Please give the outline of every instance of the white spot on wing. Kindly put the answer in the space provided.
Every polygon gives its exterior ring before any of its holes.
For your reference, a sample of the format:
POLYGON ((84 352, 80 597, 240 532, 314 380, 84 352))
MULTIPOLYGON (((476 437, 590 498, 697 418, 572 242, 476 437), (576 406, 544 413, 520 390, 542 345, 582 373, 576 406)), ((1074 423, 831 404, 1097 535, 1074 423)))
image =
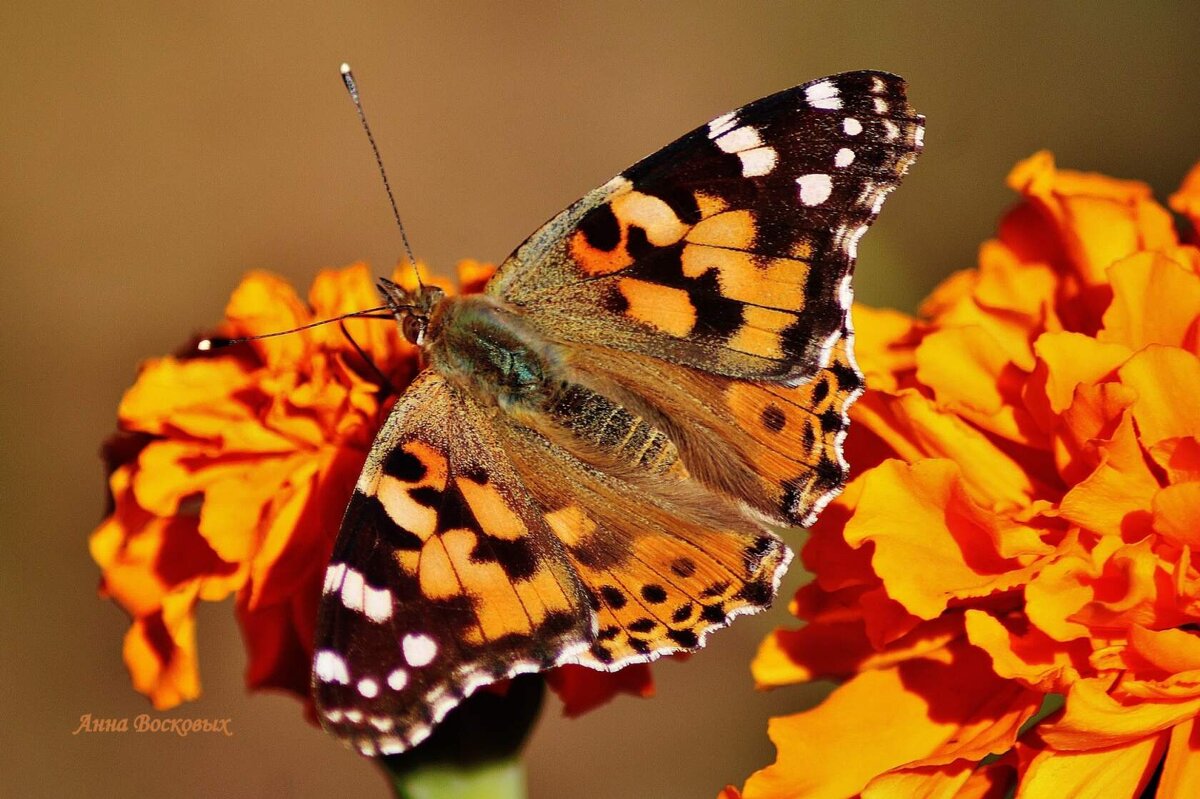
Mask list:
POLYGON ((917 147, 922 147, 924 142, 924 132, 925 130, 923 125, 916 125, 914 132, 914 142, 917 147))
POLYGON ((805 92, 807 101, 811 107, 824 109, 835 110, 842 108, 842 102, 839 96, 839 90, 831 81, 825 80, 808 87, 805 92))
POLYGON ((337 591, 341 588, 343 579, 345 575, 347 567, 345 563, 330 564, 326 571, 323 589, 323 593, 328 594, 337 591))
POLYGON ((379 693, 379 685, 375 680, 368 678, 364 678, 358 682, 357 689, 360 694, 368 699, 373 698, 379 693))
POLYGON ((387 684, 392 690, 399 691, 403 689, 406 685, 408 680, 407 672, 403 669, 395 669, 387 676, 387 684))
POLYGON ((321 650, 316 653, 314 664, 314 671, 319 681, 329 683, 348 684, 350 680, 345 660, 337 653, 331 650, 321 650))
POLYGON ((737 111, 732 111, 714 119, 708 124, 709 134, 709 138, 715 138, 727 131, 737 124, 737 111))
POLYGON ((743 126, 717 137, 716 142, 721 150, 727 153, 733 153, 762 146, 763 142, 757 130, 749 126, 743 126))
POLYGON ((403 652, 406 660, 411 666, 417 667, 424 666, 431 662, 437 653, 437 646, 434 640, 425 634, 411 634, 405 636, 402 643, 403 652))
POLYGON ((325 710, 324 713, 325 718, 330 722, 335 724, 341 721, 343 717, 343 711, 336 709, 325 710))
POLYGON ((881 98, 877 97, 874 100, 874 105, 876 113, 881 114, 881 115, 887 113, 888 109, 888 105, 886 101, 881 98))
POLYGON ((406 748, 399 737, 391 736, 379 738, 378 743, 379 753, 383 755, 392 755, 401 753, 406 748))
POLYGON ((368 718, 368 722, 377 729, 383 732, 387 732, 394 727, 394 722, 391 718, 378 716, 373 716, 368 718))
POLYGON ((843 168, 850 165, 854 161, 855 157, 854 151, 848 148, 842 148, 836 153, 834 161, 836 167, 843 168))
POLYGON ((872 79, 872 87, 871 91, 874 93, 882 93, 886 88, 886 84, 884 80, 878 76, 874 76, 872 79))
POLYGON ((345 711, 345 717, 347 721, 356 724, 360 723, 363 719, 363 715, 361 711, 352 709, 345 711))
POLYGON ((817 206, 826 201, 832 192, 832 178, 827 174, 809 174, 797 178, 800 194, 800 201, 807 206, 817 206))
POLYGON ((857 119, 853 117, 848 117, 843 120, 843 129, 846 134, 850 136, 855 136, 861 133, 863 129, 861 122, 857 119))
POLYGON ((770 147, 759 147, 737 153, 742 163, 742 177, 755 177, 769 174, 774 168, 778 161, 777 151, 770 147))
POLYGON ((853 300, 853 294, 851 284, 851 274, 846 274, 843 278, 839 286, 839 303, 842 308, 846 310, 850 310, 853 300))
POLYGON ((886 133, 886 139, 893 140, 899 137, 900 131, 899 127, 891 120, 885 119, 883 123, 886 133))
POLYGON ((373 621, 379 623, 386 621, 391 616, 393 607, 393 600, 391 592, 386 588, 376 589, 368 585, 364 585, 363 613, 373 621))
POLYGON ((348 609, 359 611, 363 611, 364 590, 365 586, 363 575, 352 568, 348 568, 341 586, 341 602, 348 609))

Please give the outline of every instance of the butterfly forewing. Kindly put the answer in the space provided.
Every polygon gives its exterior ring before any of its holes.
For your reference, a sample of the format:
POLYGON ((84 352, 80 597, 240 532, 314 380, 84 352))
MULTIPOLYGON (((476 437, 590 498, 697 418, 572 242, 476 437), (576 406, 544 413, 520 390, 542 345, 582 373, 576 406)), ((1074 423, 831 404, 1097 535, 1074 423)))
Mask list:
POLYGON ((732 377, 800 383, 827 362, 830 348, 845 326, 851 298, 849 280, 859 239, 877 215, 887 193, 896 186, 922 146, 923 119, 908 106, 901 78, 885 73, 864 71, 837 75, 778 93, 715 119, 640 162, 554 218, 509 257, 486 290, 523 309, 531 323, 551 339, 602 345, 661 357, 691 367, 732 377))
POLYGON ((314 692, 322 724, 366 754, 394 754, 420 742, 452 707, 482 684, 563 663, 591 644, 594 624, 586 593, 563 550, 504 453, 493 441, 487 417, 472 400, 428 370, 410 387, 379 434, 351 500, 326 575, 314 657, 314 692))

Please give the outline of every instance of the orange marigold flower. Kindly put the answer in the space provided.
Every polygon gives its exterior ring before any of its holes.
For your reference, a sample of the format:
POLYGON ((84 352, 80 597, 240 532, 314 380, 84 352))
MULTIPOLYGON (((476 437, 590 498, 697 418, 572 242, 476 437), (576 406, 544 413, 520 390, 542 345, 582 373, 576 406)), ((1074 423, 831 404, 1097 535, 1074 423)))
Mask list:
MULTIPOLYGON (((1200 250, 1178 239, 1169 213, 1142 183, 1056 169, 1049 153, 1038 153, 1013 169, 1008 183, 1024 197, 980 250, 979 267, 951 276, 929 296, 918 317, 856 306, 859 360, 871 388, 854 408, 849 458, 859 474, 813 529, 802 556, 816 579, 798 592, 790 608, 807 625, 773 633, 762 645, 751 670, 762 688, 830 678, 841 683, 819 707, 769 723, 778 761, 751 776, 741 792, 746 799, 773 797, 999 796, 1017 786, 1021 797, 1088 795, 1135 798, 1156 778, 1160 797, 1200 794, 1200 401, 1200 250)), ((1200 166, 1171 201, 1177 211, 1195 217, 1200 204, 1200 166)))
MULTIPOLYGON (((334 324, 202 354, 193 343, 179 355, 148 360, 119 405, 117 435, 106 445, 111 511, 90 537, 90 552, 102 571, 101 590, 133 618, 122 649, 134 686, 162 710, 200 694, 194 613, 199 600, 219 601, 233 594, 249 660, 246 676, 248 687, 286 689, 308 702, 314 627, 325 568, 350 494, 378 428, 419 367, 417 348, 400 337, 395 323, 350 318, 345 334, 334 324)), ((282 279, 263 272, 250 273, 232 294, 219 335, 245 337, 294 328, 380 304, 367 266, 321 271, 304 303, 282 279)), ((621 692, 650 695, 650 669, 644 664, 612 675, 579 668, 551 677, 571 714, 585 711, 621 692)), ((493 265, 467 260, 458 265, 458 282, 464 292, 479 292, 494 270, 493 265)), ((404 286, 414 283, 412 269, 397 270, 392 279, 404 286)), ((453 292, 452 283, 424 276, 424 280, 453 292)))

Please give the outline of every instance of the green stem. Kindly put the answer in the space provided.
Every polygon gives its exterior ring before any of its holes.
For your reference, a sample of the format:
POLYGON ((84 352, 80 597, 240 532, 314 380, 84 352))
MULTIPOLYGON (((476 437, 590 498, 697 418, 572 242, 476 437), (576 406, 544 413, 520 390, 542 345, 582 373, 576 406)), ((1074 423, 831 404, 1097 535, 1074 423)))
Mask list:
POLYGON ((515 757, 510 759, 494 761, 471 766, 465 766, 441 763, 428 765, 406 773, 391 774, 393 788, 397 799, 525 799, 526 793, 524 766, 519 758, 515 757))

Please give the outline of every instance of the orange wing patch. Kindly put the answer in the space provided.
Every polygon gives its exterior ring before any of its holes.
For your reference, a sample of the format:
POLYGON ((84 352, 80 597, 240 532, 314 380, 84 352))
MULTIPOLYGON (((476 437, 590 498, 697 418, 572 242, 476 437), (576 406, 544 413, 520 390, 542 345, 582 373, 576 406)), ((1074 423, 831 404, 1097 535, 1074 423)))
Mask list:
POLYGON ((620 278, 617 285, 618 289, 627 302, 626 315, 674 336, 683 337, 690 334, 697 320, 697 312, 685 290, 631 278, 620 278))
POLYGON ((635 263, 629 251, 631 229, 636 228, 648 244, 657 247, 664 247, 678 242, 689 229, 665 201, 660 198, 633 190, 626 181, 605 204, 597 208, 589 215, 588 222, 572 235, 569 242, 569 252, 585 275, 595 277, 620 271, 635 263))

